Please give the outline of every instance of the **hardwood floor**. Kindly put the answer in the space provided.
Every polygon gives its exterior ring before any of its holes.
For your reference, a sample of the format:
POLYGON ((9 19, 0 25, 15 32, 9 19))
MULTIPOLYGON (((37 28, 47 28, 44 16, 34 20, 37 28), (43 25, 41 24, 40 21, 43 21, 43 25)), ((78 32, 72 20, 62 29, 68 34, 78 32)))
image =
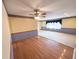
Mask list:
POLYGON ((66 46, 55 41, 47 39, 47 38, 42 37, 38 36, 40 37, 30 37, 30 38, 18 41, 11 43, 13 44, 14 58, 15 59, 72 59, 73 52, 73 48, 66 46))

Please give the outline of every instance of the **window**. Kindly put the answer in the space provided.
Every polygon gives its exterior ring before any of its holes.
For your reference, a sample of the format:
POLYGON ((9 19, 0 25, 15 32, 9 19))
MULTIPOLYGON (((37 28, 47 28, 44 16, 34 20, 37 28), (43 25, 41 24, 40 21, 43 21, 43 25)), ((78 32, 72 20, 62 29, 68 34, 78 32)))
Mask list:
POLYGON ((61 27, 62 21, 60 20, 54 20, 50 21, 46 21, 46 28, 53 29, 61 29, 61 27))

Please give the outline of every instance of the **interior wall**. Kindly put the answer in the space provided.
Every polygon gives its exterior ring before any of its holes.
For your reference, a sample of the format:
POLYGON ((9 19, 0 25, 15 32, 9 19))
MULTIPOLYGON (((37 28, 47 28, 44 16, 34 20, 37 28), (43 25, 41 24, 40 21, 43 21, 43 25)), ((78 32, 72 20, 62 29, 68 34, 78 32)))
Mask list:
POLYGON ((2 55, 2 59, 10 59, 10 47, 11 39, 9 26, 8 18, 7 13, 5 9, 4 5, 2 5, 2 30, 3 28, 2 35, 3 36, 2 39, 3 37, 2 42, 2 46, 3 44, 2 48, 3 50, 1 51, 3 51, 2 55))
POLYGON ((46 21, 41 23, 42 27, 45 27, 46 25, 46 21))
POLYGON ((37 21, 31 18, 27 18, 19 17, 15 17, 9 16, 10 25, 11 29, 11 33, 15 33, 27 31, 37 30, 37 22, 36 24, 37 21))
MULTIPOLYGON (((76 18, 74 17, 72 18, 62 19, 62 28, 71 28, 76 29, 76 18)), ((40 24, 40 28, 43 27, 47 26, 46 25, 46 21, 42 21, 38 24, 40 24)))
POLYGON ((39 24, 38 28, 41 29, 41 27, 45 27, 46 25, 46 21, 40 21, 42 22, 38 21, 38 26, 39 24))
POLYGON ((76 18, 70 18, 66 19, 63 19, 62 22, 62 28, 74 28, 75 30, 76 26, 76 18))

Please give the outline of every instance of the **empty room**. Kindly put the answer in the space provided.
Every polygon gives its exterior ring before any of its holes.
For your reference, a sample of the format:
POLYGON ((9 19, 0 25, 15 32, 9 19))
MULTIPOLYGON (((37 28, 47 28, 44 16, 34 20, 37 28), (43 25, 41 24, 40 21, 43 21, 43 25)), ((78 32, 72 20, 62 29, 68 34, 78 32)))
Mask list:
POLYGON ((75 59, 76 41, 75 43, 76 39, 76 0, 3 0, 2 6, 3 26, 3 55, 3 59, 75 59))

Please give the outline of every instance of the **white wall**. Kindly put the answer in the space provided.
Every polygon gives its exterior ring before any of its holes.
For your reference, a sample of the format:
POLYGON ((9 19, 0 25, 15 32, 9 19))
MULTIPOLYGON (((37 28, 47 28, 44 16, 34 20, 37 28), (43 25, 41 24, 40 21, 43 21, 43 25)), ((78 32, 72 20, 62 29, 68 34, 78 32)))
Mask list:
POLYGON ((2 46, 3 44, 2 49, 2 53, 3 51, 2 55, 2 59, 10 59, 10 38, 11 40, 10 36, 10 32, 9 27, 8 18, 4 5, 2 5, 2 11, 3 9, 2 14, 2 28, 3 26, 2 30, 3 28, 2 37, 3 35, 2 39, 3 37, 2 42, 2 46))

